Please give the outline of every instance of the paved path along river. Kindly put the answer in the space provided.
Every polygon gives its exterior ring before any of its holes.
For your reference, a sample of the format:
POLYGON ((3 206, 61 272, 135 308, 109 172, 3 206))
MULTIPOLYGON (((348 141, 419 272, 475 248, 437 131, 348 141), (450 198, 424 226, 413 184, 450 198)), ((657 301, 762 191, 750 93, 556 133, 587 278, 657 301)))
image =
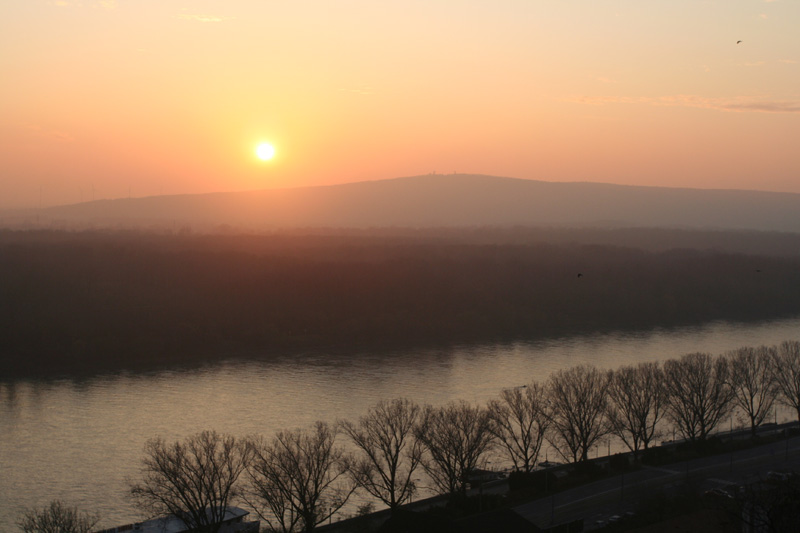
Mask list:
POLYGON ((591 529, 595 522, 607 520, 611 515, 620 515, 634 508, 640 499, 676 487, 689 481, 699 484, 704 489, 740 485, 763 478, 769 470, 780 470, 791 469, 800 471, 800 436, 791 439, 737 452, 676 463, 660 467, 646 467, 639 470, 568 490, 514 508, 518 514, 541 527, 568 522, 583 518, 587 530, 591 529))

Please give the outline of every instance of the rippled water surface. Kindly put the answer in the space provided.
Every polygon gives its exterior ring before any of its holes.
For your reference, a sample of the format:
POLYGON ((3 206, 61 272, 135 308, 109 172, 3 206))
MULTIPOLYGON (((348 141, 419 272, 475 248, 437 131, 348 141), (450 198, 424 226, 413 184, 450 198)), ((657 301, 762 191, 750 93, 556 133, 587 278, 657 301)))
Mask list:
POLYGON ((155 435, 174 440, 207 428, 240 436, 255 434, 270 435, 277 430, 307 425, 319 420, 333 422, 339 418, 356 418, 378 400, 405 396, 421 403, 440 404, 455 399, 484 402, 504 388, 544 379, 554 370, 588 362, 607 369, 646 360, 663 360, 694 351, 722 352, 748 345, 773 344, 800 337, 800 318, 754 324, 715 323, 701 327, 635 333, 595 334, 528 343, 470 346, 439 350, 351 356, 317 354, 260 362, 228 362, 196 369, 134 374, 117 374, 77 380, 17 381, 0 383, 0 531, 14 530, 14 521, 21 509, 58 498, 102 514, 101 526, 114 526, 141 518, 126 500, 127 480, 136 478, 144 442, 155 435))

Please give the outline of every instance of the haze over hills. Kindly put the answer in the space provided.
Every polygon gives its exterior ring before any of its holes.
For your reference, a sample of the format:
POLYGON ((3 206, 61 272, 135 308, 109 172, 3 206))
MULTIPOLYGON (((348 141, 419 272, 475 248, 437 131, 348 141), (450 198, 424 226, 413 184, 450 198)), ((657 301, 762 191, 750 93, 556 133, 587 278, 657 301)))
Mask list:
POLYGON ((583 182, 564 183, 466 174, 434 175, 436 174, 339 185, 191 195, 181 195, 95 201, 30 211, 3 218, 17 222, 40 217, 40 222, 70 226, 92 225, 130 227, 189 225, 194 229, 213 228, 224 224, 239 228, 258 229, 304 227, 448 227, 471 226, 570 226, 665 227, 800 232, 800 194, 735 190, 710 190, 679 188, 631 186, 583 182))

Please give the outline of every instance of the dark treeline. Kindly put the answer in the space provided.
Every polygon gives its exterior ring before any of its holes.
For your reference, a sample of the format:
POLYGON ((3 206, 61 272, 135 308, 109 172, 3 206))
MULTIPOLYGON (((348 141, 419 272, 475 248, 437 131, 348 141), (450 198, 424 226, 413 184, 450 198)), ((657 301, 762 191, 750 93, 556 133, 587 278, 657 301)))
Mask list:
POLYGON ((236 250, 251 253, 303 253, 312 248, 316 250, 342 248, 342 244, 353 244, 358 247, 368 245, 404 242, 416 242, 485 245, 575 244, 619 246, 658 252, 676 249, 709 250, 756 255, 800 257, 800 233, 794 233, 747 230, 713 230, 666 228, 622 227, 559 227, 497 226, 430 228, 389 227, 364 229, 352 228, 288 228, 256 232, 223 224, 208 232, 193 232, 192 227, 177 225, 138 230, 53 227, 46 230, 29 227, 17 231, 0 229, 0 243, 6 244, 15 243, 68 241, 91 243, 102 236, 110 240, 135 241, 142 242, 147 240, 171 247, 187 245, 220 251, 236 250))
MULTIPOLYGON (((578 238, 532 238, 536 232, 475 230, 284 233, 269 235, 172 235, 129 232, 0 232, 0 371, 6 375, 42 370, 115 368, 193 360, 225 354, 270 353, 313 349, 409 347, 439 343, 492 341, 568 334, 587 331, 681 325, 716 319, 751 320, 793 315, 800 312, 800 256, 744 254, 687 245, 687 241, 706 239, 683 232, 642 230, 661 243, 676 242, 676 248, 660 250, 580 242, 578 238)), ((793 236, 772 235, 778 244, 793 236)), ((717 243, 735 237, 717 235, 717 243)))

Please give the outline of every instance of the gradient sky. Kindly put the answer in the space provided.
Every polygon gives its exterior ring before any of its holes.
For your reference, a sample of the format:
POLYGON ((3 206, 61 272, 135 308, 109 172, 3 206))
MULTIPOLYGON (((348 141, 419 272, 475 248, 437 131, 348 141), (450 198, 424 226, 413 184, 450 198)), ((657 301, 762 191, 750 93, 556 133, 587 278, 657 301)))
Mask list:
POLYGON ((1 0, 0 19, 0 208, 74 203, 82 200, 329 184, 441 172, 477 173, 556 181, 596 181, 626 184, 752 189, 800 192, 800 0, 379 0, 183 0, 1 0), (271 162, 257 160, 254 146, 263 139, 274 144, 278 153, 271 162))

